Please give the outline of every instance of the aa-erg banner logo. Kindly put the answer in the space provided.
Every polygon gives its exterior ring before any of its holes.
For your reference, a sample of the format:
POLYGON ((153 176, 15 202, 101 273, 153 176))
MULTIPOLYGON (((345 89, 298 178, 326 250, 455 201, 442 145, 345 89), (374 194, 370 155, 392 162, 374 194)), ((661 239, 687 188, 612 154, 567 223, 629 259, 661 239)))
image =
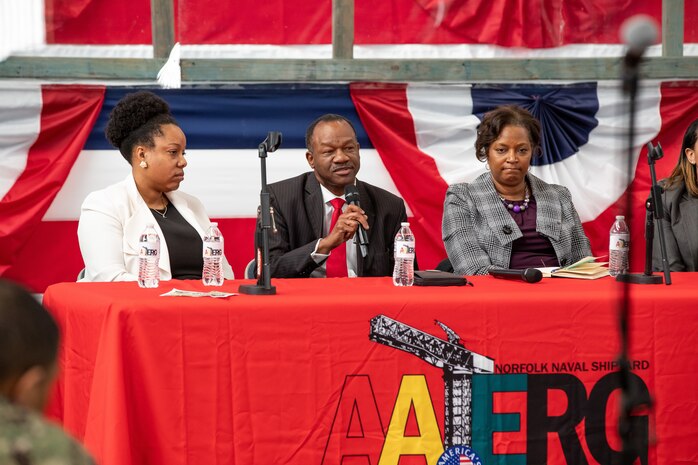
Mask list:
MULTIPOLYGON (((350 463, 377 465, 401 465, 401 458, 419 456, 427 465, 446 465, 465 463, 484 465, 520 465, 549 463, 549 439, 554 435, 558 437, 564 463, 572 465, 632 463, 648 464, 649 419, 647 414, 634 414, 630 419, 636 455, 624 458, 620 446, 609 434, 616 422, 607 412, 611 402, 617 401, 622 380, 615 361, 501 363, 483 354, 477 354, 467 349, 456 332, 444 323, 434 321, 446 334, 446 341, 383 315, 370 319, 369 340, 418 357, 426 363, 443 371, 444 393, 444 421, 440 426, 424 374, 404 374, 393 405, 389 422, 384 429, 370 376, 359 374, 346 375, 321 463, 327 465, 350 463), (525 450, 512 453, 497 446, 496 437, 511 432, 525 433, 525 450), (495 409, 495 398, 508 394, 524 397, 520 412, 500 412, 495 409), (580 380, 580 373, 599 372, 591 388, 580 380)), ((649 392, 644 380, 631 372, 629 383, 636 396, 649 401, 649 392)), ((634 371, 647 370, 650 362, 642 360, 631 363, 634 371)))

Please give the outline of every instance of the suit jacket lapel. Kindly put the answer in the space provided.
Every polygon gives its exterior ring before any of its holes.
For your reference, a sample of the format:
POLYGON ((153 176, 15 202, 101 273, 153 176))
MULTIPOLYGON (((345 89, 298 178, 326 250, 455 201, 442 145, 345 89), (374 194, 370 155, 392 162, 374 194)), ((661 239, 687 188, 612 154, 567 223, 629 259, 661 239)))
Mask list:
POLYGON ((692 229, 693 225, 698 224, 698 209, 684 187, 681 194, 677 197, 675 202, 678 203, 681 220, 675 233, 676 238, 678 243, 684 243, 688 247, 689 253, 684 255, 685 263, 688 269, 695 269, 697 264, 692 262, 692 257, 697 256, 698 240, 695 231, 692 229))
POLYGON ((473 180, 472 185, 471 194, 478 210, 489 227, 502 245, 508 244, 521 237, 522 233, 516 223, 503 205, 494 185, 490 173, 486 173, 473 180))
POLYGON ((137 256, 140 249, 139 239, 141 234, 149 223, 153 224, 160 237, 160 251, 159 268, 169 274, 170 270, 169 252, 167 246, 163 233, 158 223, 153 216, 150 210, 140 195, 135 184, 133 177, 129 175, 127 182, 128 201, 131 205, 131 209, 133 216, 126 221, 124 225, 124 237, 128 248, 125 253, 137 256))
POLYGON ((546 188, 546 186, 541 180, 534 176, 529 174, 528 178, 531 186, 532 194, 535 198, 537 207, 536 230, 540 233, 552 239, 556 242, 560 240, 562 211, 560 201, 553 194, 551 189, 546 188))
POLYGON ((319 183, 315 177, 314 173, 310 172, 306 177, 305 190, 305 198, 304 200, 306 212, 309 219, 313 235, 317 238, 321 238, 323 234, 323 201, 322 194, 319 183))
POLYGON ((364 259, 361 255, 360 247, 358 243, 355 245, 356 249, 357 263, 357 270, 358 276, 363 276, 363 272, 364 268, 370 268, 372 259, 371 248, 371 244, 374 244, 374 235, 385 232, 377 231, 373 226, 375 223, 376 211, 371 198, 363 182, 357 180, 357 189, 359 193, 361 207, 367 216, 367 221, 369 225, 369 230, 367 231, 367 235, 369 242, 367 257, 364 259))

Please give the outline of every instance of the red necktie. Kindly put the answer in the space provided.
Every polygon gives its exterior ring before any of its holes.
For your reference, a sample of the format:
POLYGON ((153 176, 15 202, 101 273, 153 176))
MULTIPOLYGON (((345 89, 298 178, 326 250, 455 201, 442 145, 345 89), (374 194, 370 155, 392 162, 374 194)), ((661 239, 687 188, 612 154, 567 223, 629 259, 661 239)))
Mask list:
MULTIPOLYGON (((343 243, 331 251, 330 255, 326 262, 326 277, 348 277, 346 258, 346 244, 343 243)), ((329 230, 331 232, 337 222, 338 218, 342 213, 342 208, 345 202, 342 198, 335 198, 330 201, 334 209, 329 230)))

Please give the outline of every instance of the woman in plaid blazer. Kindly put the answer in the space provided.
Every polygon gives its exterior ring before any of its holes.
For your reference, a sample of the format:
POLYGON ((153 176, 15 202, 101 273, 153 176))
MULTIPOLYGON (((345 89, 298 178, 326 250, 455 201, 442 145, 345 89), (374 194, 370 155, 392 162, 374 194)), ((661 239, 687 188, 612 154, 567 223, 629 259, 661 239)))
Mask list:
POLYGON ((454 184, 448 189, 445 202, 442 229, 444 243, 455 273, 464 275, 485 274, 491 269, 565 266, 591 254, 590 246, 567 188, 545 182, 529 173, 531 158, 540 152, 540 123, 527 111, 517 106, 503 106, 487 112, 479 126, 475 147, 478 160, 487 163, 488 171, 469 183, 454 184))

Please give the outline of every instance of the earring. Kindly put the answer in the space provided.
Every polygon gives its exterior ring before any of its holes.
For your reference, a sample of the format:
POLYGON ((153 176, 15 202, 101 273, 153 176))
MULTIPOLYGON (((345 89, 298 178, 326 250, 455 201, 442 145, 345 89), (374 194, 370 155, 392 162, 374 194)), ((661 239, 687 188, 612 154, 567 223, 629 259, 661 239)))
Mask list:
POLYGON ((148 166, 145 160, 142 160, 139 165, 140 167, 144 169, 148 167, 148 166))
POLYGON ((486 163, 486 170, 489 171, 490 169, 489 163, 486 163))

